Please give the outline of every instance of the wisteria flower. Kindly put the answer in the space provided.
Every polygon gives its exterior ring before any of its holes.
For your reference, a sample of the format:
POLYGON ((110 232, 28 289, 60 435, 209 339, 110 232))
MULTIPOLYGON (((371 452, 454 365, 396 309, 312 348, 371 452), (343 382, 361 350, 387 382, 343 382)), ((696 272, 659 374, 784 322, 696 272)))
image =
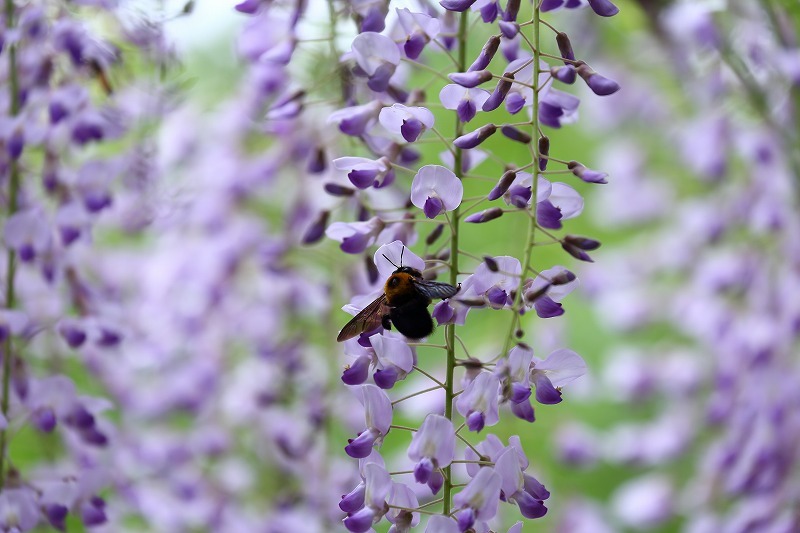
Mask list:
POLYGON ((475 272, 462 283, 462 298, 468 298, 471 294, 485 299, 492 308, 501 309, 512 302, 511 293, 519 287, 522 267, 518 259, 510 256, 502 256, 492 258, 497 269, 490 268, 485 262, 476 267, 475 272))
POLYGON ((400 136, 410 143, 416 141, 425 130, 433 127, 434 123, 434 115, 427 108, 421 107, 410 107, 396 103, 391 106, 383 108, 380 112, 379 117, 380 122, 386 130, 393 134, 400 136))
POLYGON ((360 157, 341 157, 333 161, 334 167, 339 170, 348 171, 347 177, 353 185, 360 189, 366 189, 370 187, 380 188, 391 184, 394 179, 394 172, 388 159, 383 157, 376 160, 360 157))
POLYGON ((484 89, 474 88, 465 88, 462 86, 454 84, 448 84, 443 87, 439 94, 439 98, 445 109, 456 110, 459 118, 463 122, 469 122, 475 117, 478 108, 481 108, 489 97, 490 93, 484 89))
POLYGON ((391 494, 387 502, 390 508, 386 515, 387 520, 394 525, 388 530, 392 533, 406 533, 420 523, 420 514, 408 511, 407 509, 415 509, 419 507, 418 498, 412 489, 408 486, 402 483, 394 482, 391 494))
POLYGON ((30 262, 46 251, 50 245, 51 239, 50 227, 42 213, 32 210, 25 210, 16 213, 7 219, 4 229, 4 234, 6 245, 15 250, 23 262, 30 262))
POLYGON ((439 20, 423 13, 415 13, 405 8, 401 9, 396 9, 399 23, 402 28, 405 41, 403 47, 407 57, 410 59, 417 59, 427 43, 436 38, 440 31, 440 24, 439 20))
POLYGON ((501 476, 492 469, 484 466, 470 482, 465 489, 458 493, 453 499, 454 506, 460 510, 457 515, 458 526, 461 532, 467 531, 478 522, 488 521, 496 515, 498 507, 502 480, 501 476))
POLYGON ((355 458, 367 457, 371 452, 373 445, 388 433, 392 419, 392 404, 385 392, 375 385, 365 384, 355 389, 358 398, 364 408, 366 425, 366 429, 360 433, 356 439, 351 439, 345 449, 348 455, 355 458))
POLYGON ((435 414, 429 414, 425 419, 417 432, 415 432, 408 450, 408 457, 415 462, 414 473, 415 478, 418 483, 428 483, 434 471, 449 466, 455 455, 455 432, 452 422, 443 416, 435 414))
POLYGON ((378 217, 374 217, 366 221, 349 223, 339 222, 334 222, 327 228, 326 233, 328 237, 341 243, 341 249, 347 253, 355 254, 363 252, 367 247, 374 244, 380 233, 385 228, 385 224, 378 217))
POLYGON ((346 528, 353 533, 362 533, 371 529, 372 525, 380 520, 388 510, 387 501, 392 491, 393 483, 389 474, 382 465, 375 463, 369 463, 364 466, 365 489, 364 494, 365 507, 348 515, 343 521, 346 528))
POLYGON ((488 372, 482 372, 467 385, 456 401, 456 407, 459 413, 465 417, 469 430, 479 432, 486 426, 495 425, 499 420, 498 406, 499 402, 498 398, 500 383, 498 377, 488 372))
POLYGON ((559 229, 563 226, 561 221, 577 217, 583 212, 584 204, 583 197, 574 189, 568 185, 558 182, 552 183, 551 194, 543 201, 539 201, 537 208, 537 221, 544 227, 550 229, 559 229))
POLYGON ((511 447, 507 447, 495 461, 495 470, 502 478, 501 490, 507 501, 517 503, 523 516, 530 519, 540 518, 546 514, 547 510, 543 503, 551 494, 533 477, 528 482, 519 461, 517 452, 511 447), (532 489, 533 493, 529 492, 528 488, 532 489))
POLYGON ((575 96, 551 87, 546 93, 542 94, 539 103, 539 114, 542 124, 555 128, 559 128, 563 125, 572 123, 576 121, 580 100, 575 96))
POLYGON ((333 112, 327 119, 328 123, 338 124, 339 130, 348 135, 355 136, 360 136, 367 132, 377 120, 380 112, 384 107, 380 101, 374 100, 362 105, 347 107, 333 112))
POLYGON ((389 81, 401 59, 397 45, 389 38, 376 32, 363 32, 356 36, 352 43, 352 51, 358 65, 368 77, 368 87, 374 91, 382 92, 388 87, 389 81))
POLYGON ((544 361, 534 357, 531 367, 530 380, 536 387, 536 400, 543 404, 555 404, 561 401, 561 387, 586 373, 586 363, 578 354, 571 350, 565 349, 560 349, 550 353, 544 361))
POLYGON ((383 389, 392 388, 397 381, 404 379, 413 367, 415 358, 411 348, 402 338, 391 336, 385 333, 372 335, 369 339, 377 357, 380 368, 374 373, 373 378, 378 386, 383 389))
MULTIPOLYGON (((517 172, 514 176, 513 181, 507 185, 505 191, 501 193, 503 185, 502 180, 490 193, 488 198, 492 200, 502 196, 505 203, 520 208, 525 208, 531 204, 532 193, 533 175, 527 172, 517 172)), ((552 185, 550 181, 540 176, 539 175, 537 186, 537 203, 541 203, 549 198, 552 192, 552 185)))
POLYGON ((423 210, 427 218, 433 219, 444 211, 452 211, 460 205, 463 195, 463 185, 453 172, 442 166, 436 165, 426 165, 419 170, 412 181, 411 194, 411 200, 414 205, 423 210))
POLYGON ((541 272, 525 290, 525 300, 532 303, 539 317, 544 318, 551 318, 563 315, 564 311, 560 302, 580 284, 576 276, 563 266, 555 266, 541 272))

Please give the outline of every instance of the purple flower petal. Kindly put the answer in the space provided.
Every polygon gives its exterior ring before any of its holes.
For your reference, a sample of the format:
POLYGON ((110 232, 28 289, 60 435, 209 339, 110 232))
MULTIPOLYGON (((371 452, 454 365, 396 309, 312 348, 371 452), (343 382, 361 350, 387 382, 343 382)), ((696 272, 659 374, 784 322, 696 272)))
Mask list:
POLYGON ((407 142, 415 142, 423 130, 424 128, 423 124, 418 120, 414 118, 404 120, 400 130, 403 137, 407 142))
POLYGON ((562 400, 562 395, 560 391, 555 388, 549 378, 542 373, 535 375, 536 396, 535 394, 536 400, 540 403, 550 405, 560 403, 562 400))
POLYGON ((347 530, 353 533, 363 533, 371 529, 375 515, 374 511, 370 507, 366 507, 354 513, 347 516, 343 521, 343 523, 347 530))
POLYGON ((474 4, 476 0, 440 0, 440 5, 449 11, 460 12, 466 11, 468 9, 474 4))
POLYGON ((562 304, 554 301, 548 296, 544 295, 536 299, 534 303, 534 307, 538 316, 541 318, 552 318, 560 316, 565 313, 562 304))
POLYGON ((366 486, 364 482, 360 482, 350 493, 343 495, 338 507, 345 513, 352 513, 364 506, 365 498, 365 492, 366 486))
POLYGON ((530 399, 519 403, 511 403, 511 411, 516 417, 531 423, 535 422, 535 413, 532 405, 531 404, 530 399))
POLYGON ((620 11, 611 1, 607 0, 588 0, 588 2, 593 11, 597 14, 604 17, 610 17, 615 15, 620 11))
POLYGON ((376 385, 382 389, 386 390, 392 388, 398 380, 399 375, 396 367, 391 367, 377 370, 373 375, 373 379, 376 385))
POLYGON ((340 379, 347 385, 359 385, 364 383, 368 377, 370 362, 370 358, 366 356, 360 356, 349 367, 345 369, 340 379))
POLYGON ((537 222, 543 227, 549 229, 560 229, 562 226, 561 222, 562 216, 561 210, 555 206, 549 201, 549 200, 545 200, 538 203, 536 212, 537 222))

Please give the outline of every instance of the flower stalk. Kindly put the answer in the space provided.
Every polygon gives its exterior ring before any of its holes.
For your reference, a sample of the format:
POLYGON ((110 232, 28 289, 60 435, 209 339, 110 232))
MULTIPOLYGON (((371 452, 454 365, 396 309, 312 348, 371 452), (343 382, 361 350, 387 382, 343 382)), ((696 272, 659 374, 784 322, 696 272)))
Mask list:
MULTIPOLYGON (((454 385, 454 376, 456 365, 455 345, 456 346, 455 324, 449 324, 446 329, 447 361, 445 387, 445 417, 452 421, 453 417, 454 385)), ((459 271, 459 234, 460 210, 458 206, 450 215, 451 238, 450 243, 450 274, 449 281, 451 285, 456 285, 459 271)), ((467 64, 466 54, 468 21, 468 12, 462 12, 460 15, 458 37, 458 72, 465 71, 467 64)), ((443 489, 443 511, 445 515, 449 515, 452 501, 451 495, 453 484, 450 467, 448 465, 443 474, 445 479, 443 489)), ((463 149, 454 145, 454 170, 457 175, 462 175, 463 149)), ((455 120, 455 138, 460 137, 463 133, 463 123, 456 113, 455 120)))

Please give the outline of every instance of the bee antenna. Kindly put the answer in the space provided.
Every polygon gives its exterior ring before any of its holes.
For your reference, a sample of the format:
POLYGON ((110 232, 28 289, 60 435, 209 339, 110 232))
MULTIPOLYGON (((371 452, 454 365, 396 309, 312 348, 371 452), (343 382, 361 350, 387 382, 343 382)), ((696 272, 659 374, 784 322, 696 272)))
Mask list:
MULTIPOLYGON (((400 268, 392 261, 384 254, 382 254, 384 258, 392 264, 395 268, 400 268)), ((401 258, 401 262, 402 264, 402 260, 401 258)))
POLYGON ((405 249, 406 249, 404 245, 401 250, 400 266, 401 265, 402 267, 403 261, 403 257, 405 249))

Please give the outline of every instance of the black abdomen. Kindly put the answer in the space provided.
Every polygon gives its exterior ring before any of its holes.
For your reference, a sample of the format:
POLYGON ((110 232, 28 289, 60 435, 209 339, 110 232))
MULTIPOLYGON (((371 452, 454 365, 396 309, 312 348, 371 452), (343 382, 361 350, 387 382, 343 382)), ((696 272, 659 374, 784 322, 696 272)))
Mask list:
POLYGON ((423 301, 416 300, 401 306, 391 308, 390 313, 391 322, 400 333, 409 338, 414 339, 418 339, 426 337, 432 333, 434 328, 433 320, 427 309, 428 304, 423 301))

